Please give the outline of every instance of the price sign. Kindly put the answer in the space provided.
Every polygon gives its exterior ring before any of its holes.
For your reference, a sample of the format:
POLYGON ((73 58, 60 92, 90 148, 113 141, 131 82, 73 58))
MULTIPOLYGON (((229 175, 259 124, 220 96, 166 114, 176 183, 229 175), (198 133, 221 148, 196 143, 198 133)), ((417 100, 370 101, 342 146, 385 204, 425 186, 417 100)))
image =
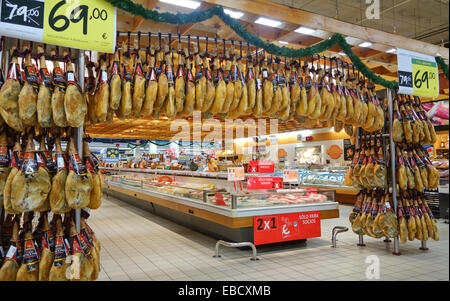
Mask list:
POLYGON ((247 180, 247 189, 250 190, 265 190, 278 189, 282 189, 283 187, 283 179, 280 177, 248 177, 247 180))
POLYGON ((317 237, 321 237, 320 216, 320 211, 312 211, 308 212, 295 213, 261 216, 254 216, 254 244, 258 245, 303 239, 317 237))
POLYGON ((434 57, 406 50, 402 49, 397 49, 399 86, 399 93, 425 97, 438 97, 439 93, 439 80, 438 67, 434 57))
POLYGON ((242 167, 235 167, 231 168, 228 168, 227 171, 228 171, 228 175, 227 177, 228 181, 241 181, 245 179, 244 174, 244 168, 242 167))
POLYGON ((298 182, 298 171, 296 170, 284 170, 283 173, 283 181, 289 183, 294 183, 298 182))
POLYGON ((247 168, 247 172, 250 173, 273 173, 274 171, 274 162, 268 161, 250 161, 247 168))
POLYGON ((116 10, 114 6, 102 0, 0 0, 0 35, 57 45, 74 48, 99 51, 111 53, 114 51, 116 34, 116 10))

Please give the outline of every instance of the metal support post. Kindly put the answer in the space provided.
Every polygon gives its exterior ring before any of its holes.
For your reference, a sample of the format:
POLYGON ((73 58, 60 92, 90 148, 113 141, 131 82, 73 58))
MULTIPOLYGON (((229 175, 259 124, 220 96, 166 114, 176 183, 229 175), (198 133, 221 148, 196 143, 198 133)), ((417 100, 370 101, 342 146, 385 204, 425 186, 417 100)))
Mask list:
MULTIPOLYGON (((392 192, 392 196, 394 212, 397 214, 398 210, 397 196, 396 177, 396 162, 395 145, 392 136, 393 112, 393 107, 392 92, 389 88, 387 91, 388 106, 389 114, 389 131, 390 135, 389 138, 390 143, 391 161, 392 192)), ((401 255, 399 248, 399 238, 398 236, 394 238, 394 248, 393 255, 401 255)))
POLYGON ((359 241, 357 245, 358 246, 363 247, 367 246, 364 244, 363 235, 358 235, 359 239, 359 241))
POLYGON ((427 248, 426 241, 422 240, 421 243, 421 247, 418 249, 425 251, 430 250, 427 248))
MULTIPOLYGON (((85 66, 84 51, 85 50, 79 50, 78 65, 78 79, 82 93, 84 91, 85 66)), ((76 129, 77 146, 77 150, 80 157, 81 158, 83 158, 83 126, 80 127, 76 129)), ((75 212, 75 223, 77 231, 78 232, 80 232, 80 225, 81 209, 76 209, 75 212)))

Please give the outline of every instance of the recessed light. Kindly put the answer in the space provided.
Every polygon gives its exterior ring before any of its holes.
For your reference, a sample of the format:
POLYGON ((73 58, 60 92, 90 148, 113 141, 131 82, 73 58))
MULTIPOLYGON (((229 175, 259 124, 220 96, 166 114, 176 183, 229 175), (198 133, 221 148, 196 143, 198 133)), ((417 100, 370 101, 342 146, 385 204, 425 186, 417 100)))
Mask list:
POLYGON ((273 27, 277 27, 281 25, 282 23, 281 21, 270 19, 262 17, 259 17, 255 22, 255 23, 264 25, 273 27))
POLYGON ((309 35, 315 32, 315 30, 307 27, 302 26, 295 30, 295 32, 303 34, 309 35))
POLYGON ((386 53, 395 53, 397 51, 396 48, 393 48, 388 50, 387 49, 386 53))
POLYGON ((284 41, 278 41, 278 43, 283 44, 288 44, 288 42, 284 41))
POLYGON ((241 18, 244 14, 243 12, 230 10, 228 9, 224 9, 224 12, 229 15, 233 18, 237 19, 241 18))
POLYGON ((364 42, 360 44, 359 43, 359 47, 369 47, 373 44, 370 42, 364 42))
POLYGON ((199 7, 201 3, 197 1, 187 0, 160 0, 160 2, 162 2, 178 6, 187 7, 185 8, 195 9, 199 7))

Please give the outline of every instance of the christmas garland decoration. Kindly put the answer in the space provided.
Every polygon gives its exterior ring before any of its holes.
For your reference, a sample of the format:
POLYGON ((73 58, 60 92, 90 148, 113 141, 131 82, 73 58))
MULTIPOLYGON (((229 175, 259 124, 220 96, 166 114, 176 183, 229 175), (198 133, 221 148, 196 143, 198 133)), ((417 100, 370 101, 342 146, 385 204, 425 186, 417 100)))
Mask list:
MULTIPOLYGON (((337 44, 338 44, 351 61, 357 70, 370 80, 375 83, 390 89, 397 89, 399 84, 395 81, 389 81, 377 75, 372 71, 362 62, 360 58, 353 53, 350 46, 341 34, 335 34, 330 38, 310 47, 299 49, 292 49, 284 46, 280 47, 274 44, 265 42, 258 37, 252 34, 239 22, 235 20, 225 13, 222 6, 214 6, 202 11, 197 11, 187 14, 160 13, 155 10, 150 10, 146 9, 140 4, 135 3, 130 0, 105 0, 114 6, 128 12, 152 21, 173 24, 181 24, 196 23, 204 21, 214 16, 217 16, 247 42, 259 48, 263 49, 268 53, 279 56, 294 58, 298 58, 310 56, 323 52, 337 44)), ((449 78, 448 66, 441 57, 436 57, 437 63, 444 71, 447 78, 449 78)))

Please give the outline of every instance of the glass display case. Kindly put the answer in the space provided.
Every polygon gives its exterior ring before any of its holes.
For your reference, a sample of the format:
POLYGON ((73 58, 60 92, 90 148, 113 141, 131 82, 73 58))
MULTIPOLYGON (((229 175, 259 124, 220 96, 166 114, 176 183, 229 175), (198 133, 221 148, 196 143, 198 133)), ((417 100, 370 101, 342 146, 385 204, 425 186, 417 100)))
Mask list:
POLYGON ((301 185, 321 186, 325 186, 345 188, 352 189, 352 187, 346 186, 344 184, 345 177, 348 167, 337 167, 333 168, 325 167, 319 168, 304 168, 299 170, 299 181, 301 185))
POLYGON ((118 185, 133 189, 137 189, 157 195, 161 197, 176 197, 195 202, 232 209, 280 207, 298 206, 316 204, 335 204, 335 190, 317 189, 297 188, 293 189, 265 190, 247 190, 244 180, 240 191, 234 184, 226 179, 214 174, 191 172, 189 177, 186 172, 174 171, 153 171, 152 173, 132 170, 127 172, 117 170, 114 172, 105 174, 105 182, 108 184, 118 185))

